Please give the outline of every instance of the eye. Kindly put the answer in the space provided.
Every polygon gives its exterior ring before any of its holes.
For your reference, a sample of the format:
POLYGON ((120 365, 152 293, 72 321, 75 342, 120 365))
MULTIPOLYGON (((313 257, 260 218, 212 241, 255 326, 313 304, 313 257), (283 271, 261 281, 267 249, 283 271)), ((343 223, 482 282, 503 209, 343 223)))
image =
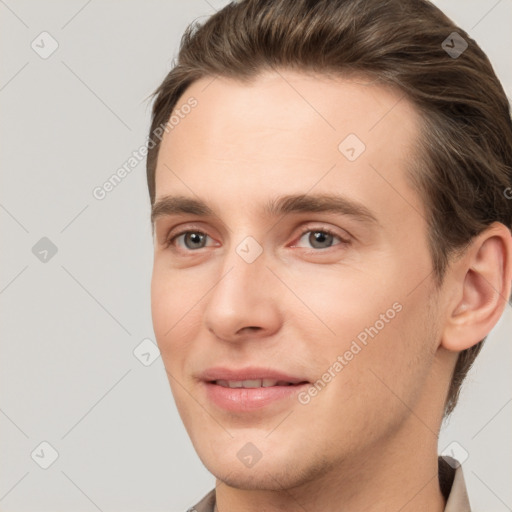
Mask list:
POLYGON ((309 228, 301 234, 299 241, 292 247, 309 247, 302 244, 309 244, 309 246, 315 249, 327 249, 333 246, 342 244, 347 245, 351 242, 347 240, 343 239, 331 230, 327 228, 323 227, 313 229, 309 228), (339 243, 332 243, 337 239, 339 243))
MULTIPOLYGON (((317 249, 317 250, 326 249, 336 245, 349 245, 350 241, 343 238, 330 229, 325 227, 321 227, 313 228, 309 227, 303 231, 297 243, 291 247, 301 247, 317 249)), ((205 232, 198 230, 185 230, 169 236, 165 243, 166 248, 173 246, 187 252, 195 251, 216 244, 214 243, 208 243, 208 239, 213 240, 205 232)))
POLYGON ((182 249, 191 251, 199 249, 206 247, 206 242, 209 237, 206 233, 198 230, 188 230, 172 235, 166 242, 166 247, 173 245, 177 245, 182 249))

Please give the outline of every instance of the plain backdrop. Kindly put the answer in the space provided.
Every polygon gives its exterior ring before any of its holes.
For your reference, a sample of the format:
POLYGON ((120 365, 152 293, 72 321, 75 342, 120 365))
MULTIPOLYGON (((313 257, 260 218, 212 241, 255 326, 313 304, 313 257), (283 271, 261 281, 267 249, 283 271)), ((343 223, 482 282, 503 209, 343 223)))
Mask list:
MULTIPOLYGON (((146 142, 151 106, 146 99, 169 71, 183 30, 192 20, 205 18, 226 3, 209 0, 51 0, 0 0, 2 64, 0 70, 1 154, 0 218, 2 233, 0 276, 1 345, 0 372, 0 510, 5 512, 52 511, 184 511, 214 486, 214 480, 197 458, 176 411, 160 357, 146 366, 140 358, 154 340, 150 310, 152 246, 144 161, 140 162, 102 201, 93 197, 94 188, 100 186, 146 142)), ((440 434, 439 451, 463 448, 469 455, 462 465, 474 511, 501 512, 512 510, 512 411, 511 360, 512 308, 508 305, 466 381, 458 408, 440 434)), ((510 98, 512 87, 512 0, 444 0, 436 3, 474 38, 487 53, 510 98)))

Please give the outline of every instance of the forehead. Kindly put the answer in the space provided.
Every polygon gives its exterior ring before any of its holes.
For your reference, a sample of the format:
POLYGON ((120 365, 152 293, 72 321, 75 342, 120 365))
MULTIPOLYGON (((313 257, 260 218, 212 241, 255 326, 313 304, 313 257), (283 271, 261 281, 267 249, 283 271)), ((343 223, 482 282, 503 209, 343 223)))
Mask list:
POLYGON ((375 204, 377 208, 396 205, 389 213, 398 218, 410 209, 422 210, 421 201, 406 183, 406 173, 414 156, 413 147, 419 132, 419 117, 415 108, 401 92, 372 82, 364 77, 329 77, 322 75, 308 75, 284 70, 277 72, 265 72, 249 83, 218 77, 206 77, 193 83, 183 94, 174 109, 180 120, 163 137, 156 170, 156 196, 181 193, 222 202, 220 191, 231 194, 230 201, 234 208, 256 203, 274 193, 306 193, 314 187, 315 192, 343 192, 357 199, 375 204), (193 109, 179 109, 192 98, 198 103, 193 109))

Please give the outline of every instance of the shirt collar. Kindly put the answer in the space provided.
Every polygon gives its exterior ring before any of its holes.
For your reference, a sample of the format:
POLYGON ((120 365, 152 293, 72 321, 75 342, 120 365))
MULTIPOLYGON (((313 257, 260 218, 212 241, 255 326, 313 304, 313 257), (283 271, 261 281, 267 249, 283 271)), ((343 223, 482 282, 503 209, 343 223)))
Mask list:
POLYGON ((446 500, 446 504, 444 512, 471 512, 470 504, 464 477, 461 465, 456 459, 448 456, 441 456, 438 459, 440 485, 446 500))

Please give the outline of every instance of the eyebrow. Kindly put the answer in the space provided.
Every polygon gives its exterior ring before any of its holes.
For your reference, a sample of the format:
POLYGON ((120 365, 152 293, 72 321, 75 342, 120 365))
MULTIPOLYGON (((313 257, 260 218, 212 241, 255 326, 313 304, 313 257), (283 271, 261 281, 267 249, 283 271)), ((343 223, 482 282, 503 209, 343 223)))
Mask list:
MULTIPOLYGON (((269 200, 264 207, 264 214, 276 217, 294 213, 332 213, 349 216, 365 224, 372 225, 380 225, 374 213, 362 204, 344 196, 332 194, 300 194, 280 196, 269 200)), ((172 196, 167 195, 156 201, 152 208, 151 215, 151 222, 153 223, 162 216, 179 215, 191 215, 211 217, 217 216, 213 209, 204 202, 195 198, 180 195, 172 196)))

